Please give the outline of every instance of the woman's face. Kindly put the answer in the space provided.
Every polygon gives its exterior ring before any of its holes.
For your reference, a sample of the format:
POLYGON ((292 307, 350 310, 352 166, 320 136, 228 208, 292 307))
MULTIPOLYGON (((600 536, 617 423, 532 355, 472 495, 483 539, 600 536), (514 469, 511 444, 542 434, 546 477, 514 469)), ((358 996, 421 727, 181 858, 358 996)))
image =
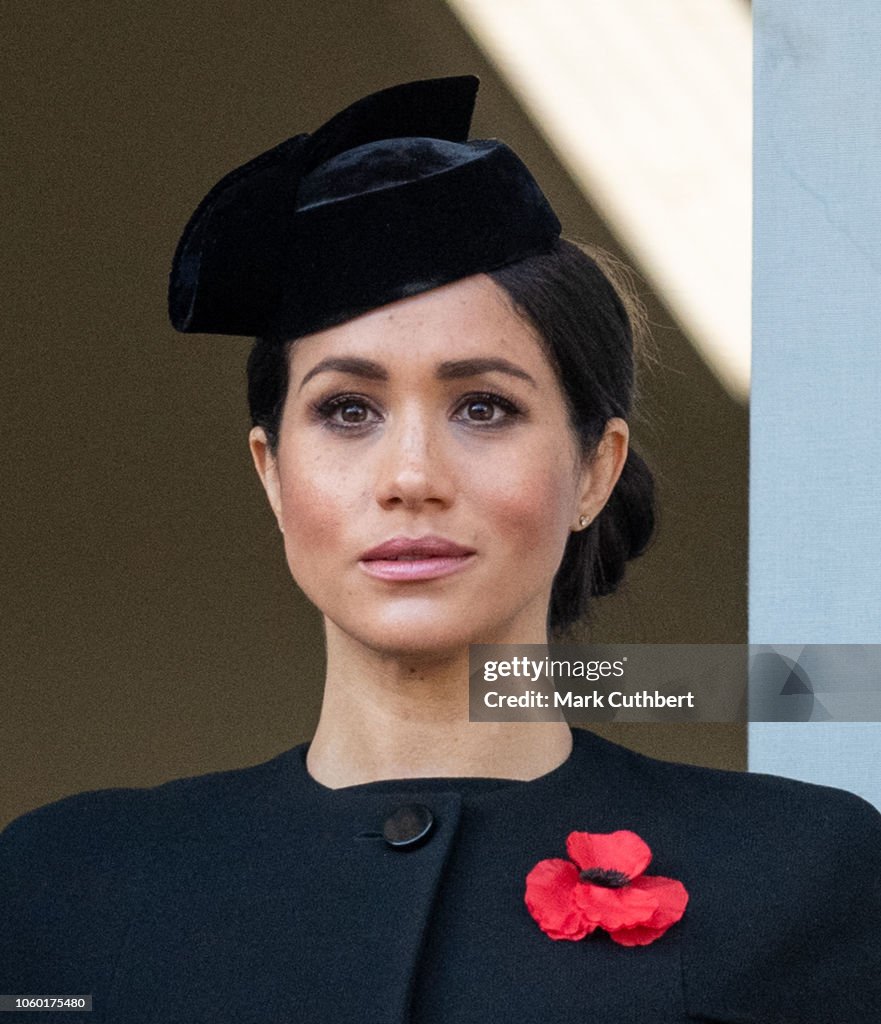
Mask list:
POLYGON ((552 369, 530 328, 512 311, 502 290, 481 274, 386 306, 346 323, 305 337, 291 346, 289 387, 275 457, 269 452, 261 428, 251 430, 251 450, 283 535, 287 559, 294 579, 334 627, 374 651, 389 655, 448 654, 473 642, 543 642, 550 589, 570 531, 578 528, 579 515, 596 516, 611 491, 626 455, 627 425, 613 419, 595 458, 585 465, 574 439, 563 396, 552 369))

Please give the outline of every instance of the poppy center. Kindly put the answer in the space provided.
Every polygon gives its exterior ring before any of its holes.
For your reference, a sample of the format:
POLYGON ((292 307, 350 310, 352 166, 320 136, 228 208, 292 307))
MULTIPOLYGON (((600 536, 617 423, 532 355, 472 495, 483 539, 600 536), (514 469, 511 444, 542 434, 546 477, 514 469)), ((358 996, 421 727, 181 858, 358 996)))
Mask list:
POLYGON ((630 882, 630 878, 622 872, 614 870, 598 868, 591 868, 580 871, 579 876, 581 881, 607 888, 620 888, 625 886, 630 882))

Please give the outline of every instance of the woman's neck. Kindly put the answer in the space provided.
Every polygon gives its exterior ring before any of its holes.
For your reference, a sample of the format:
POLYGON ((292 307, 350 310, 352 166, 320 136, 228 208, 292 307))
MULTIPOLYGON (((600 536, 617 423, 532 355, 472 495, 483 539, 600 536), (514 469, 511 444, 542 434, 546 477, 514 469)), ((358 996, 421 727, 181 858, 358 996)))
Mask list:
POLYGON ((566 722, 470 722, 468 715, 468 649, 449 656, 388 657, 366 649, 328 624, 328 673, 319 723, 307 757, 308 771, 319 783, 334 788, 393 778, 479 776, 529 780, 540 776, 563 764, 571 750, 571 733, 566 722))

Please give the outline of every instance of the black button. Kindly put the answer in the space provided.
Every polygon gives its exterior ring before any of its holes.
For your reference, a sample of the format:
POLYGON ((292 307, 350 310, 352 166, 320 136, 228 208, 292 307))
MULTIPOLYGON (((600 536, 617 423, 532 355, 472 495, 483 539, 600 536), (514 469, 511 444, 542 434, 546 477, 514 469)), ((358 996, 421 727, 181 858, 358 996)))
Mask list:
POLYGON ((429 808, 421 804, 409 804, 401 807, 388 817, 383 826, 383 837, 394 848, 405 848, 417 846, 426 840, 434 827, 434 817, 429 808))

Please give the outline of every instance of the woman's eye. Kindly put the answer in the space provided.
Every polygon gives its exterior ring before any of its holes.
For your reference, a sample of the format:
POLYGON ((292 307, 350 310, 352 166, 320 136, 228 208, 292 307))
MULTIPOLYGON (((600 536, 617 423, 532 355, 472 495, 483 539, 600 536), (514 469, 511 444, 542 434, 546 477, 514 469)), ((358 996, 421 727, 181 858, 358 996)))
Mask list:
POLYGON ((342 396, 320 404, 318 411, 320 418, 335 427, 348 428, 355 428, 369 424, 377 418, 375 412, 367 402, 356 397, 348 396, 342 396))
POLYGON ((467 398, 459 407, 459 418, 469 422, 477 423, 498 424, 519 414, 519 411, 515 405, 501 396, 497 395, 480 395, 467 398))
POLYGON ((485 400, 475 400, 467 404, 466 409, 469 418, 480 421, 491 421, 495 414, 497 407, 485 400))
POLYGON ((366 408, 363 404, 355 402, 348 402, 338 406, 336 410, 337 416, 340 421, 348 423, 362 423, 367 419, 368 413, 366 408))

